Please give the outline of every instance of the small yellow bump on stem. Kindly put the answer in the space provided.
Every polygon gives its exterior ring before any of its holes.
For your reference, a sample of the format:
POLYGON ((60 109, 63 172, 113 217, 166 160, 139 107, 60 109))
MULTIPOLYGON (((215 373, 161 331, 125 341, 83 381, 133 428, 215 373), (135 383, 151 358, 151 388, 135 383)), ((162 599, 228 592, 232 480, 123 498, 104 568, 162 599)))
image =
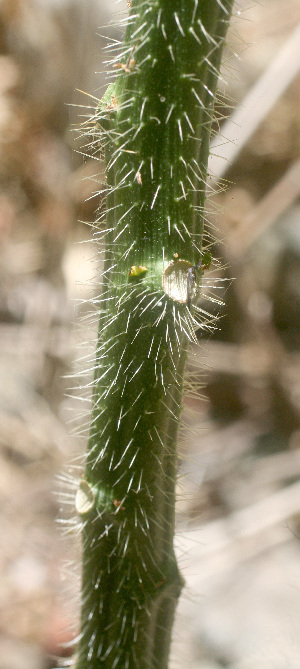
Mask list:
POLYGON ((133 265, 130 270, 128 275, 130 279, 131 278, 135 278, 143 276, 148 270, 147 269, 145 266, 137 266, 133 265))

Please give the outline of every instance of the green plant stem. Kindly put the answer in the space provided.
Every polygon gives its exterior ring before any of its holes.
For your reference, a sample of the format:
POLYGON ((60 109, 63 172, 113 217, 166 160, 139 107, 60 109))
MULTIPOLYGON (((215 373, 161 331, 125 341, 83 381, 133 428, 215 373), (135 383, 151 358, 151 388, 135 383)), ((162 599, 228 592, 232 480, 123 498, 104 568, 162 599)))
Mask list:
POLYGON ((81 633, 77 657, 77 668, 167 669, 173 618, 182 583, 173 548, 176 469, 176 443, 188 342, 194 339, 195 327, 208 327, 206 316, 192 303, 201 275, 201 267, 206 176, 213 107, 222 50, 233 0, 135 0, 132 4, 122 51, 111 64, 115 79, 99 105, 95 140, 105 145, 107 168, 106 248, 102 292, 97 305, 99 312, 99 335, 96 356, 91 427, 84 476, 77 498, 77 505, 82 521, 83 555, 81 633))

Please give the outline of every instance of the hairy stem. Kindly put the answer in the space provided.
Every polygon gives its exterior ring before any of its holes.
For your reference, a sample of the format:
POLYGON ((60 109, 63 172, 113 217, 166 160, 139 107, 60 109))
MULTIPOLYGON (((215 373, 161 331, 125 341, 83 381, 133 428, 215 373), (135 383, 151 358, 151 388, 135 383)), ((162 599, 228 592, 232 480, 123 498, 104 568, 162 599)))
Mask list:
POLYGON ((96 353, 92 416, 85 471, 77 496, 77 507, 82 519, 83 555, 81 634, 77 657, 77 668, 167 669, 173 618, 182 583, 173 548, 176 469, 176 441, 188 341, 195 339, 195 328, 208 328, 207 318, 194 303, 202 273, 205 189, 211 122, 222 49, 233 0, 134 0, 131 5, 123 46, 111 63, 114 78, 99 106, 94 142, 105 146, 107 166, 106 248, 102 292, 99 301, 99 335, 96 353))

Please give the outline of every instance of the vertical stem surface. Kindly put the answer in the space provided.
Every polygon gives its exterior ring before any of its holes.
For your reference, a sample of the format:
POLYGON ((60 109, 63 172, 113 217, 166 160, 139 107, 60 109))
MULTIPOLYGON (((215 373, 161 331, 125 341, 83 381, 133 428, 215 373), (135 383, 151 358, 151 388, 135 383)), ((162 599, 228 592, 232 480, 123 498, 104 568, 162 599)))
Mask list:
POLYGON ((100 669, 167 668, 173 616, 182 585, 173 549, 176 466, 176 441, 188 340, 194 340, 195 327, 206 328, 205 316, 193 303, 201 275, 204 200, 210 130, 222 49, 233 0, 134 0, 131 5, 124 43, 111 65, 115 77, 99 106, 95 139, 105 145, 107 168, 106 250, 102 293, 99 302, 99 335, 96 355, 92 418, 84 478, 77 494, 77 507, 82 519, 83 553, 82 598, 82 628, 77 657, 77 669, 100 669))

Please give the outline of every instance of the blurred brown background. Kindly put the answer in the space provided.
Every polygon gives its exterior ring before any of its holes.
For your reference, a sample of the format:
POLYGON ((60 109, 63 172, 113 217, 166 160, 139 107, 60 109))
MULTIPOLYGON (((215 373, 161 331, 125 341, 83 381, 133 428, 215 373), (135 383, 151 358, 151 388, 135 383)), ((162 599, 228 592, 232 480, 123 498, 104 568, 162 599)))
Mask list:
MULTIPOLYGON (((171 667, 201 669, 299 669, 300 567, 300 223, 300 8, 298 0, 267 0, 253 5, 241 0, 236 8, 241 14, 234 19, 224 62, 224 84, 220 82, 220 122, 216 124, 210 168, 222 184, 208 201, 209 218, 219 241, 213 245, 218 262, 204 280, 204 293, 212 291, 226 306, 211 305, 221 316, 213 336, 191 355, 190 374, 197 387, 205 365, 206 388, 185 400, 178 493, 178 555, 188 585, 179 609, 171 667), (221 99, 228 114, 235 113, 231 125, 222 122, 221 99)), ((67 564, 77 557, 77 547, 60 539, 56 521, 64 512, 56 495, 56 479, 84 447, 84 439, 74 437, 68 423, 77 417, 79 403, 67 391, 81 382, 65 377, 72 372, 74 357, 86 354, 84 343, 94 336, 88 326, 74 327, 87 308, 79 301, 90 297, 97 272, 90 228, 79 221, 92 221, 100 199, 95 193, 103 179, 103 163, 81 156, 78 128, 95 102, 79 90, 101 97, 105 84, 102 69, 104 35, 118 39, 121 33, 114 27, 101 29, 110 19, 116 3, 103 0, 0 0, 0 516, 1 535, 0 570, 0 669, 51 669, 63 643, 72 639, 68 621, 76 619, 76 605, 71 597, 62 606, 61 593, 67 588, 75 598, 78 584, 67 564)))

